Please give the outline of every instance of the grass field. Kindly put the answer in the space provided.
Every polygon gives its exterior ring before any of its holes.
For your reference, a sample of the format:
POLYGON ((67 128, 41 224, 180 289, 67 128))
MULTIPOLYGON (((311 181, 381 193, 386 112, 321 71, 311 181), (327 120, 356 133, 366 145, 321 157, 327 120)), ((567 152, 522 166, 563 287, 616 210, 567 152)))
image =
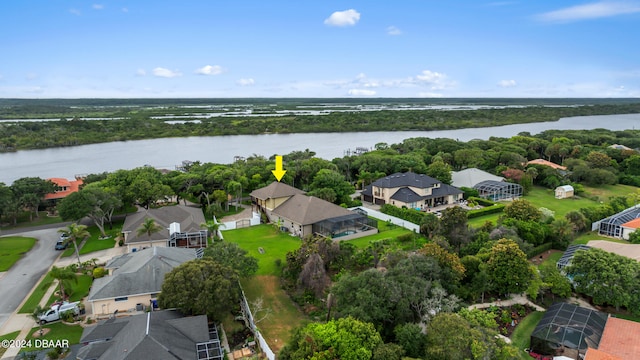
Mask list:
POLYGON ((542 318, 545 313, 537 311, 531 313, 521 321, 515 329, 511 337, 512 343, 519 351, 518 353, 521 359, 532 359, 529 355, 524 352, 524 349, 528 348, 530 344, 530 337, 535 327, 542 318))
POLYGON ((36 239, 34 238, 10 236, 11 237, 4 237, 0 238, 0 272, 6 271, 10 268, 27 252, 34 246, 36 239))
MULTIPOLYGON (((121 233, 124 220, 113 223, 113 229, 108 229, 108 224, 104 232, 110 237, 105 239, 101 239, 101 234, 97 226, 91 226, 86 229, 90 232, 90 236, 80 248, 79 253, 81 255, 101 250, 109 249, 115 247, 115 238, 121 233)), ((63 252, 62 257, 75 256, 74 245, 70 244, 68 248, 63 252)))
POLYGON ((225 241, 236 243, 242 248, 248 251, 250 255, 258 259, 259 269, 256 275, 280 275, 280 269, 276 264, 276 259, 280 259, 282 265, 285 265, 286 256, 287 252, 295 250, 299 248, 301 244, 300 239, 278 231, 271 225, 264 224, 247 228, 225 231, 221 232, 225 241), (258 250, 263 248, 263 254, 258 250))
MULTIPOLYGON (((87 275, 79 275, 77 284, 72 282, 71 289, 65 289, 65 292, 70 293, 68 301, 71 302, 79 301, 83 298, 87 296, 93 280, 91 276, 87 275)), ((60 298, 54 294, 47 300, 47 305, 51 304, 60 298)))
POLYGON ((25 313, 29 314, 33 312, 36 307, 40 302, 46 292, 53 281, 53 279, 48 273, 43 279, 34 289, 33 293, 29 297, 22 307, 19 309, 18 313, 25 313))
MULTIPOLYGON (((83 327, 79 325, 68 325, 61 322, 57 322, 41 326, 44 328, 50 329, 50 331, 42 337, 37 337, 38 339, 42 339, 50 341, 67 340, 70 345, 78 344, 80 340, 83 331, 83 327)), ((32 336, 39 331, 39 327, 35 326, 31 331, 25 340, 33 340, 37 338, 32 336)), ((42 350, 41 348, 25 348, 24 351, 29 351, 42 350)))
POLYGON ((45 225, 58 223, 62 223, 62 219, 58 216, 48 216, 46 211, 40 211, 37 218, 34 216, 32 221, 29 221, 29 212, 24 212, 19 215, 17 219, 17 224, 13 226, 13 219, 9 219, 3 218, 4 221, 12 225, 0 227, 0 229, 12 229, 45 225))
MULTIPOLYGON (((598 206, 601 201, 607 202, 611 196, 625 196, 635 192, 637 188, 632 186, 622 185, 604 185, 599 187, 585 187, 585 196, 565 199, 556 199, 554 190, 537 186, 533 187, 529 193, 523 197, 537 207, 544 207, 554 211, 556 218, 562 217, 572 210, 577 210, 584 207, 598 206), (598 201, 591 199, 594 196, 598 196, 598 201)), ((480 217, 471 219, 467 223, 473 227, 479 227, 487 221, 491 221, 495 224, 498 218, 501 214, 491 214, 480 217)))
POLYGON ((389 226, 388 224, 382 221, 378 221, 378 225, 379 233, 377 234, 351 240, 344 240, 359 248, 363 248, 369 245, 373 241, 384 239, 394 239, 401 235, 407 234, 411 233, 411 231, 396 225, 389 226))
MULTIPOLYGON (((308 321, 306 317, 297 307, 280 286, 280 282, 279 277, 271 275, 259 275, 242 282, 245 294, 249 302, 261 296, 265 306, 271 309, 272 313, 264 320, 258 323, 257 326, 267 341, 270 347, 276 354, 289 340, 292 330, 308 321)), ((261 314, 257 314, 258 319, 261 314)))

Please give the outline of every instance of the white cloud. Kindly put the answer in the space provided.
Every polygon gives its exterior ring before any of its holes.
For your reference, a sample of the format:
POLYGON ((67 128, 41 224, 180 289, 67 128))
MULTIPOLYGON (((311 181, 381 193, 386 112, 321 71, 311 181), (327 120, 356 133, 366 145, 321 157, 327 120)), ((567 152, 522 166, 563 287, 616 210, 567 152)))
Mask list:
POLYGON ((244 79, 239 79, 236 83, 241 86, 250 86, 255 84, 255 80, 252 78, 242 78, 244 79))
POLYGON ((536 18, 541 21, 550 22, 568 22, 592 19, 635 13, 640 12, 640 4, 633 2, 624 2, 602 1, 593 3, 573 6, 537 15, 536 18))
POLYGON ((391 26, 387 27, 387 34, 390 35, 394 36, 401 35, 402 33, 402 31, 396 27, 394 26, 391 26))
POLYGON ((146 70, 142 69, 138 69, 136 72, 136 76, 146 76, 146 70))
POLYGON ((104 9, 104 5, 100 4, 93 4, 92 7, 94 10, 100 10, 104 9))
POLYGON ((324 24, 330 26, 336 26, 340 27, 349 26, 353 26, 359 21, 360 17, 360 13, 353 9, 348 9, 350 10, 338 11, 331 14, 331 16, 324 20, 324 24))
POLYGON ((72 9, 69 9, 69 12, 74 15, 78 16, 82 15, 81 14, 80 10, 74 8, 70 8, 72 9))
POLYGON ((421 74, 416 76, 416 78, 420 81, 428 83, 437 83, 446 78, 446 75, 428 70, 424 70, 421 74))
POLYGON ((200 68, 195 71, 197 74, 204 75, 218 75, 222 73, 224 71, 222 67, 218 65, 210 66, 212 65, 207 65, 201 68, 200 68))
POLYGON ((511 79, 512 80, 502 80, 498 83, 498 87, 499 86, 504 88, 513 87, 517 85, 516 81, 511 79))
POLYGON ((351 89, 348 91, 348 95, 353 96, 372 96, 376 94, 376 91, 363 89, 351 89))
POLYGON ((179 71, 175 71, 168 69, 160 67, 157 67, 153 69, 153 75, 159 77, 171 78, 180 76, 182 75, 179 71))

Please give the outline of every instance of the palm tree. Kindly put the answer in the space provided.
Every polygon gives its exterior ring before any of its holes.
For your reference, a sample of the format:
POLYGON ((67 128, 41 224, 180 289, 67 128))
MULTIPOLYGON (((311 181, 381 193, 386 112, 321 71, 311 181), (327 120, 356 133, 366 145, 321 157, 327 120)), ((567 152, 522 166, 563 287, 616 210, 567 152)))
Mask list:
POLYGON ((226 226, 222 223, 217 222, 215 219, 200 224, 200 228, 207 229, 209 235, 212 240, 213 241, 214 241, 219 238, 218 237, 217 235, 220 228, 226 226))
POLYGON ((152 218, 145 218, 144 222, 141 225, 137 230, 137 236, 142 236, 146 234, 148 236, 149 242, 150 247, 152 247, 151 236, 154 233, 159 231, 163 229, 160 225, 156 224, 155 220, 152 218))
POLYGON ((43 333, 42 324, 39 317, 47 310, 38 305, 37 305, 34 310, 29 316, 30 317, 36 321, 36 322, 39 326, 40 337, 42 337, 43 333))
POLYGON ((81 241, 90 236, 90 234, 87 230, 87 226, 83 225, 79 225, 76 223, 71 223, 65 229, 61 229, 57 231, 66 236, 65 243, 73 243, 79 266, 81 265, 77 240, 81 240, 81 241))
POLYGON ((77 276, 69 267, 59 268, 54 265, 50 271, 50 276, 58 281, 60 298, 64 301, 67 297, 67 294, 64 288, 70 288, 72 282, 77 283, 77 276))

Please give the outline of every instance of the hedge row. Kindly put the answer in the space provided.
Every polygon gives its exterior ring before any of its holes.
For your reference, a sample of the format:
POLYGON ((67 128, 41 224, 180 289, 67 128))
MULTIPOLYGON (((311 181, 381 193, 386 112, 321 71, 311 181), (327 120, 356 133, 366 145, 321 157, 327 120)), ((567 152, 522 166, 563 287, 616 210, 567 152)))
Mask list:
POLYGON ((552 248, 553 243, 552 242, 548 242, 533 248, 526 253, 527 258, 531 258, 546 251, 551 250, 552 248))
POLYGON ((381 208, 381 212, 385 214, 393 216, 410 222, 418 225, 421 224, 425 214, 417 210, 408 208, 399 208, 395 206, 387 204, 383 204, 381 208))
POLYGON ((497 203, 490 200, 478 197, 469 197, 468 199, 469 201, 473 201, 483 206, 491 206, 497 203))
POLYGON ((505 205, 503 204, 495 204, 481 209, 473 210, 469 210, 467 213, 467 218, 470 219, 490 214, 499 213, 501 213, 505 207, 505 205))

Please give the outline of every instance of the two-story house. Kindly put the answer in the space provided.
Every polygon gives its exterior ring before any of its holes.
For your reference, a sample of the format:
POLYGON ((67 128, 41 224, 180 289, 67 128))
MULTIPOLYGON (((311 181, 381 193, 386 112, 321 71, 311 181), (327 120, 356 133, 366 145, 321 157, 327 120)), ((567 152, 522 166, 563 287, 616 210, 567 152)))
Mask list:
POLYGON ((453 186, 444 183, 427 175, 410 172, 404 173, 396 173, 377 180, 363 190, 361 194, 363 201, 380 205, 387 204, 393 205, 399 207, 403 207, 418 209, 425 209, 443 205, 454 204, 463 198, 463 191, 453 186))

